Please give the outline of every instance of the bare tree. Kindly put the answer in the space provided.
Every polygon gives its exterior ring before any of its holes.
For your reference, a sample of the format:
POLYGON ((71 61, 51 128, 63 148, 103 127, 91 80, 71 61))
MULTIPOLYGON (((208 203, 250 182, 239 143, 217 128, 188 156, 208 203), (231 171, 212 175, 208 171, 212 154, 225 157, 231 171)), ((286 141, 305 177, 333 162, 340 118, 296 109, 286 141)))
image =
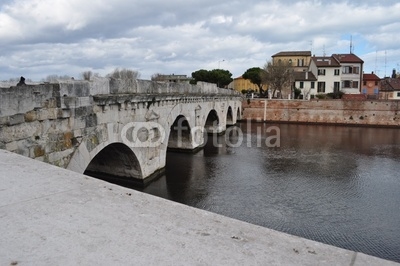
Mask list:
POLYGON ((151 78, 152 81, 161 81, 162 79, 162 77, 163 75, 159 73, 156 73, 152 75, 151 78))
POLYGON ((307 88, 304 88, 302 89, 303 99, 308 100, 309 100, 310 95, 311 91, 311 87, 307 88))
POLYGON ((292 65, 288 62, 282 61, 278 61, 274 64, 269 60, 264 66, 264 71, 261 72, 262 78, 263 83, 267 84, 269 90, 272 89, 272 95, 274 98, 277 90, 279 98, 282 98, 282 90, 288 90, 289 93, 291 93, 291 87, 293 80, 293 70, 292 65))
POLYGON ((67 75, 61 76, 60 76, 53 74, 54 75, 49 75, 44 79, 42 81, 53 83, 57 82, 61 80, 68 80, 73 79, 73 78, 67 75))
POLYGON ((10 83, 10 84, 14 83, 18 83, 20 79, 19 77, 15 78, 11 78, 8 80, 3 80, 2 82, 6 83, 10 83))
POLYGON ((117 79, 128 80, 134 80, 139 78, 140 77, 140 73, 137 71, 129 69, 123 68, 122 69, 116 68, 113 72, 107 75, 109 77, 117 79))
POLYGON ((134 86, 135 81, 140 75, 138 71, 136 71, 128 69, 123 68, 123 69, 116 68, 113 72, 107 75, 107 77, 112 78, 118 80, 121 87, 121 88, 128 89, 134 86))
POLYGON ((92 76, 93 78, 93 72, 91 71, 85 71, 81 73, 81 75, 83 79, 88 81, 91 80, 92 76))

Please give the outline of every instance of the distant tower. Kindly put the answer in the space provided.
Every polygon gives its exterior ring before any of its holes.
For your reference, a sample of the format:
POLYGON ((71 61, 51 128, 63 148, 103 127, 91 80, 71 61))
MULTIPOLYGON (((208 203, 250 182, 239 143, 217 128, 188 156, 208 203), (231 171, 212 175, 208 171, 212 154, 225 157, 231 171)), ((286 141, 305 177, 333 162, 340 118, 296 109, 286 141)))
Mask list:
POLYGON ((354 53, 353 52, 353 48, 352 35, 350 37, 350 54, 354 53))
POLYGON ((385 49, 385 77, 388 77, 386 76, 387 72, 386 74, 387 60, 387 52, 385 49))

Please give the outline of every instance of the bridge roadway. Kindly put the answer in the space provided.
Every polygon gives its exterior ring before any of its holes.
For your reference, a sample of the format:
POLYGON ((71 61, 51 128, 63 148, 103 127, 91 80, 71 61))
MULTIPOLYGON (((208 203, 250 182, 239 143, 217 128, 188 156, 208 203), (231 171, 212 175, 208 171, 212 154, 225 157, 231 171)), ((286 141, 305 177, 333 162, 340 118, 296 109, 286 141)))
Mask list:
POLYGON ((192 151, 202 147, 205 134, 222 134, 228 126, 235 124, 241 115, 241 95, 235 91, 217 88, 215 84, 204 83, 200 82, 196 85, 180 83, 166 83, 141 80, 120 80, 104 78, 95 78, 90 81, 65 81, 55 84, 45 84, 4 88, 0 88, 0 148, 81 173, 111 176, 116 179, 125 179, 144 184, 160 174, 165 167, 167 149, 192 151))
POLYGON ((381 265, 400 265, 393 262, 282 233, 183 205, 125 188, 7 151, 0 149, 0 265, 175 265, 304 265, 381 265))

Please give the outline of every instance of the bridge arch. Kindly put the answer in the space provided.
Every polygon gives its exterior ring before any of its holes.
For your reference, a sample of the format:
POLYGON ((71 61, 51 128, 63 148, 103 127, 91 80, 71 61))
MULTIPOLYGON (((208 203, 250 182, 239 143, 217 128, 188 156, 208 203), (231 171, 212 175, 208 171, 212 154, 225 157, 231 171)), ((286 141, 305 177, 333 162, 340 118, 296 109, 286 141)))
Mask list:
POLYGON ((103 179, 113 181, 134 181, 139 180, 143 178, 142 170, 138 159, 132 149, 125 144, 116 142, 108 145, 98 152, 91 160, 87 166, 84 174, 97 177, 103 179))
POLYGON ((229 106, 227 111, 226 120, 226 125, 228 126, 233 125, 235 124, 233 118, 233 114, 231 106, 229 106))
POLYGON ((121 109, 109 107, 106 114, 99 113, 98 116, 118 117, 119 121, 99 125, 94 129, 90 130, 79 142, 72 156, 68 159, 67 168, 76 172, 89 174, 94 172, 110 174, 127 180, 144 184, 159 176, 165 168, 168 149, 173 149, 193 151, 202 148, 206 139, 204 134, 223 134, 230 121, 233 125, 239 115, 239 109, 235 101, 225 102, 206 102, 200 101, 193 104, 182 102, 177 103, 172 106, 165 105, 153 106, 149 109, 132 104, 121 109), (124 130, 130 125, 138 124, 145 125, 147 136, 161 136, 160 141, 156 141, 157 146, 135 146, 125 140, 122 136, 131 131, 124 130), (132 120, 132 110, 143 118, 137 122, 132 120), (163 133, 158 135, 156 129, 163 133), (111 161, 107 163, 103 163, 106 159, 111 161), (125 158, 123 154, 129 154, 125 158))
POLYGON ((207 133, 210 134, 219 133, 219 129, 220 121, 217 111, 215 109, 211 109, 208 114, 205 122, 204 127, 207 133))
POLYGON ((241 118, 241 111, 239 110, 241 110, 239 106, 237 109, 236 117, 236 121, 240 120, 241 118))
POLYGON ((191 149, 192 147, 192 141, 191 128, 189 122, 185 116, 183 115, 179 115, 174 121, 170 127, 169 130, 168 146, 167 149, 170 150, 176 150, 191 149))
POLYGON ((187 150, 195 150, 204 143, 204 138, 203 134, 204 130, 203 126, 204 124, 204 113, 206 109, 204 104, 198 103, 197 105, 188 107, 187 105, 182 104, 178 104, 173 107, 169 113, 166 120, 166 126, 165 128, 167 132, 168 149, 187 150), (174 143, 173 140, 176 139, 174 129, 177 126, 181 126, 181 129, 189 128, 189 130, 184 130, 180 133, 183 133, 181 140, 185 140, 181 142, 179 146, 174 145, 179 143, 174 143))

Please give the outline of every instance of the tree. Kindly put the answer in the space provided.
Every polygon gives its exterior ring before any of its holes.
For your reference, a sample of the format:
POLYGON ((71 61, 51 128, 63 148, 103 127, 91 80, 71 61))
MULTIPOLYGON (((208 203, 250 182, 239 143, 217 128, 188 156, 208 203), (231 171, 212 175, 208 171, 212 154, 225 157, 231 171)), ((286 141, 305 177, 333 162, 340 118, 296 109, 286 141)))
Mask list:
POLYGON ((251 80, 250 81, 250 82, 258 86, 260 94, 263 94, 263 88, 262 90, 263 85, 262 80, 261 74, 262 76, 263 69, 262 69, 258 67, 252 67, 254 68, 250 68, 241 76, 245 79, 251 80))
POLYGON ((272 95, 274 98, 277 90, 281 99, 282 97, 282 90, 287 89, 291 92, 291 87, 293 79, 293 70, 292 65, 288 62, 278 61, 274 64, 269 60, 264 66, 264 70, 261 75, 263 83, 267 84, 269 89, 272 89, 272 95))
POLYGON ((310 96, 311 91, 311 87, 307 88, 303 88, 302 90, 303 98, 304 99, 308 100, 310 96))
POLYGON ((54 74, 53 75, 49 75, 44 79, 42 79, 42 81, 52 83, 56 83, 60 81, 70 80, 73 78, 67 75, 61 76, 54 74))
POLYGON ((118 81, 120 89, 124 90, 128 90, 133 87, 136 81, 136 80, 140 75, 141 74, 137 71, 132 70, 123 68, 123 69, 116 68, 114 71, 107 75, 107 77, 118 81))
POLYGON ((210 71, 202 69, 191 73, 192 74, 193 82, 190 83, 198 83, 196 82, 200 81, 218 84, 217 85, 218 87, 223 88, 227 86, 228 84, 232 82, 232 74, 227 70, 219 69, 215 69, 210 71))
POLYGON ((87 80, 87 81, 91 80, 92 76, 93 76, 93 72, 91 71, 85 71, 81 73, 81 75, 83 79, 83 80, 87 80))
POLYGON ((302 92, 302 90, 297 88, 294 88, 294 99, 298 99, 300 96, 302 92))
POLYGON ((209 71, 207 70, 201 69, 194 72, 192 72, 192 76, 194 83, 197 83, 197 81, 201 81, 208 82, 209 80, 209 71))
MULTIPOLYGON (((8 80, 4 80, 1 82, 7 83, 11 83, 9 84, 16 83, 16 84, 20 81, 20 77, 15 77, 17 78, 11 78, 8 80)), ((25 82, 32 82, 30 83, 34 82, 30 79, 25 79, 25 82)))
POLYGON ((114 71, 107 75, 107 77, 116 78, 114 79, 131 80, 135 80, 139 78, 140 77, 140 73, 137 71, 129 69, 123 68, 122 69, 116 68, 114 71))
POLYGON ((162 74, 160 73, 156 73, 152 75, 151 78, 152 81, 160 81, 164 80, 162 78, 162 74))

